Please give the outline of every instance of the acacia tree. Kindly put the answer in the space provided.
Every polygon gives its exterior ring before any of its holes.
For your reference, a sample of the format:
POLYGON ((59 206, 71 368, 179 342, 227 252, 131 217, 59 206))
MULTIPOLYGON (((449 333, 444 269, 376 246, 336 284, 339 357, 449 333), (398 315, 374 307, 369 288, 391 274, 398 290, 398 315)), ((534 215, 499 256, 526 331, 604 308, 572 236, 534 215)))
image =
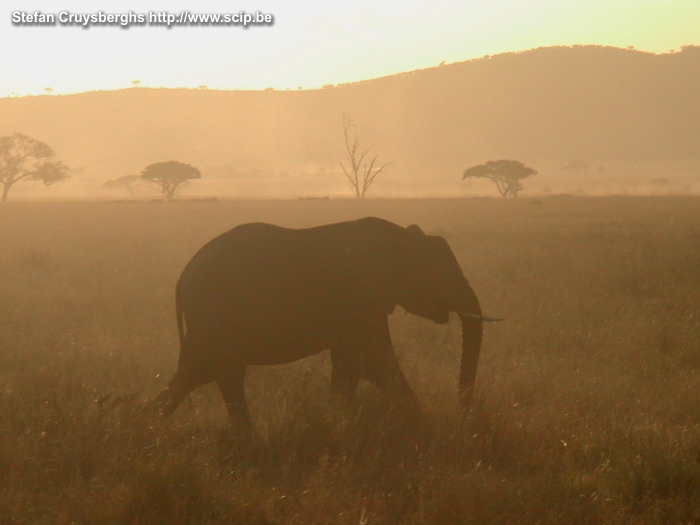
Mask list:
POLYGON ((111 189, 123 189, 127 191, 130 195, 134 196, 134 187, 137 183, 141 181, 141 177, 137 175, 125 175, 115 179, 106 181, 103 185, 104 188, 111 189))
POLYGON ((69 177, 69 168, 61 162, 54 160, 55 154, 51 148, 45 143, 21 134, 16 133, 10 136, 0 137, 0 184, 2 188, 2 201, 6 201, 9 191, 19 181, 41 181, 47 186, 65 179, 69 177))
POLYGON ((112 190, 126 190, 132 197, 134 194, 134 186, 141 182, 141 178, 137 175, 123 175, 115 179, 109 180, 102 185, 102 187, 112 190))
POLYGON ((512 196, 517 197, 518 192, 523 189, 521 181, 526 178, 537 173, 537 171, 523 164, 522 162, 513 160, 500 160, 496 161, 489 161, 484 164, 474 166, 464 171, 462 179, 475 178, 485 178, 491 180, 496 186, 502 197, 512 196))
POLYGON ((360 149, 358 135, 354 125, 353 120, 344 115, 343 118, 343 125, 344 139, 347 157, 348 167, 342 161, 340 165, 355 194, 356 198, 360 199, 364 198, 367 191, 377 177, 389 164, 385 163, 380 166, 376 166, 377 154, 368 163, 366 159, 372 148, 371 147, 363 151, 360 149))
POLYGON ((153 183, 159 187, 166 200, 171 201, 181 184, 189 180, 194 179, 201 178, 201 172, 196 168, 190 165, 176 161, 167 161, 152 164, 146 167, 141 174, 141 178, 145 181, 153 183))

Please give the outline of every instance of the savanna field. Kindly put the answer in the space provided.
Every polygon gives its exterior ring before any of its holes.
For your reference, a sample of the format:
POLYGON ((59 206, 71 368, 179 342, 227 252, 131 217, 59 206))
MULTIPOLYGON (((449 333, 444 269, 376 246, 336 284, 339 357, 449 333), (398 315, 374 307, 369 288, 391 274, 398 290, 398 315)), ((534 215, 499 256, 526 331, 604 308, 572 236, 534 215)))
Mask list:
POLYGON ((0 523, 446 524, 483 523, 700 523, 700 198, 580 198, 563 196, 539 199, 369 200, 47 203, 9 202, 0 206, 0 523), (458 409, 457 388, 461 334, 457 319, 441 326, 396 310, 390 320, 396 353, 425 413, 425 422, 398 423, 387 417, 378 391, 362 382, 354 412, 337 413, 327 406, 330 366, 327 353, 284 366, 250 368, 246 386, 257 435, 248 441, 232 432, 219 391, 212 385, 199 389, 166 421, 160 422, 142 409, 166 384, 176 367, 178 350, 173 287, 186 262, 207 240, 241 223, 261 221, 300 228, 370 215, 382 217, 404 226, 413 223, 448 240, 487 315, 506 317, 505 323, 486 325, 474 407, 465 418, 458 409))

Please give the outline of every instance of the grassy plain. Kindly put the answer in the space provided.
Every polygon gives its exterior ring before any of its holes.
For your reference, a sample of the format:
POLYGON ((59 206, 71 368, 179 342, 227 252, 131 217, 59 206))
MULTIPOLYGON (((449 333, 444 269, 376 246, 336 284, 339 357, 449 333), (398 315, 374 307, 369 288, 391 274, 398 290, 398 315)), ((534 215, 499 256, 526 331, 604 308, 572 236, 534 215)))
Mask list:
POLYGON ((0 209, 0 523, 253 523, 330 524, 593 523, 700 523, 700 198, 579 198, 562 196, 535 200, 458 200, 272 201, 144 203, 6 203, 0 209), (163 387, 175 368, 178 353, 173 300, 174 282, 193 252, 213 236, 241 223, 260 220, 297 228, 366 216, 378 216, 447 237, 487 314, 507 317, 507 322, 486 327, 475 409, 467 418, 460 417, 456 397, 460 336, 457 322, 441 326, 398 312, 391 319, 396 352, 426 414, 427 425, 416 435, 385 423, 376 390, 361 384, 356 415, 346 420, 326 408, 330 361, 325 354, 289 365, 252 369, 246 386, 258 436, 251 444, 235 440, 218 393, 212 386, 199 389, 167 422, 156 426, 138 414, 138 407, 163 387))

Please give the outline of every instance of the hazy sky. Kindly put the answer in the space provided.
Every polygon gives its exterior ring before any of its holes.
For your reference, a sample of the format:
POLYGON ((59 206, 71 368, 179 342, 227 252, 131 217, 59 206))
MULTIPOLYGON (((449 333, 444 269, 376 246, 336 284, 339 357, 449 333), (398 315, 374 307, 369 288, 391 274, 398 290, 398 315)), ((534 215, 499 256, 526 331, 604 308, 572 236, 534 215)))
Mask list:
POLYGON ((636 48, 647 51, 663 52, 691 44, 700 44, 700 0, 489 0, 421 1, 417 0, 336 2, 268 1, 246 2, 153 0, 129 3, 113 1, 38 0, 24 4, 44 13, 116 13, 153 11, 211 13, 261 12, 274 14, 274 25, 267 27, 173 27, 133 26, 125 30, 118 27, 16 26, 11 23, 12 11, 23 10, 19 2, 4 3, 4 20, 0 34, 0 47, 3 51, 3 71, 0 77, 0 96, 43 92, 49 86, 57 93, 128 87, 134 79, 146 86, 233 88, 247 89, 312 87, 365 79, 479 57, 484 55, 553 45, 594 44, 636 48))

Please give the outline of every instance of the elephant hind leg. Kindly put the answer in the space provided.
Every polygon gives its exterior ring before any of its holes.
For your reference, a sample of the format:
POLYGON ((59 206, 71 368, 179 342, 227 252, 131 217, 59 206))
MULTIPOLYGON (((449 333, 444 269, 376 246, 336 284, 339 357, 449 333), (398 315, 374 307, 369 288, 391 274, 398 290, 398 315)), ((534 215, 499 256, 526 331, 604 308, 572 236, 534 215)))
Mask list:
POLYGON ((160 414, 165 417, 171 415, 175 410, 187 396, 187 395, 204 382, 199 381, 195 381, 178 371, 165 389, 152 401, 151 406, 160 414))
POLYGON ((346 349, 332 349, 331 354, 332 369, 331 372, 330 397, 331 404, 338 406, 345 407, 349 406, 355 395, 359 381, 360 375, 360 370, 359 361, 356 355, 346 349))
POLYGON ((163 416, 169 416, 194 389, 213 380, 201 354, 202 345, 198 344, 198 340, 187 334, 180 353, 177 371, 166 388, 152 401, 152 407, 163 416))
POLYGON ((245 389, 244 382, 246 370, 246 366, 237 366, 221 374, 217 380, 217 384, 222 394, 232 424, 236 430, 249 431, 251 424, 250 417, 245 397, 245 389))

